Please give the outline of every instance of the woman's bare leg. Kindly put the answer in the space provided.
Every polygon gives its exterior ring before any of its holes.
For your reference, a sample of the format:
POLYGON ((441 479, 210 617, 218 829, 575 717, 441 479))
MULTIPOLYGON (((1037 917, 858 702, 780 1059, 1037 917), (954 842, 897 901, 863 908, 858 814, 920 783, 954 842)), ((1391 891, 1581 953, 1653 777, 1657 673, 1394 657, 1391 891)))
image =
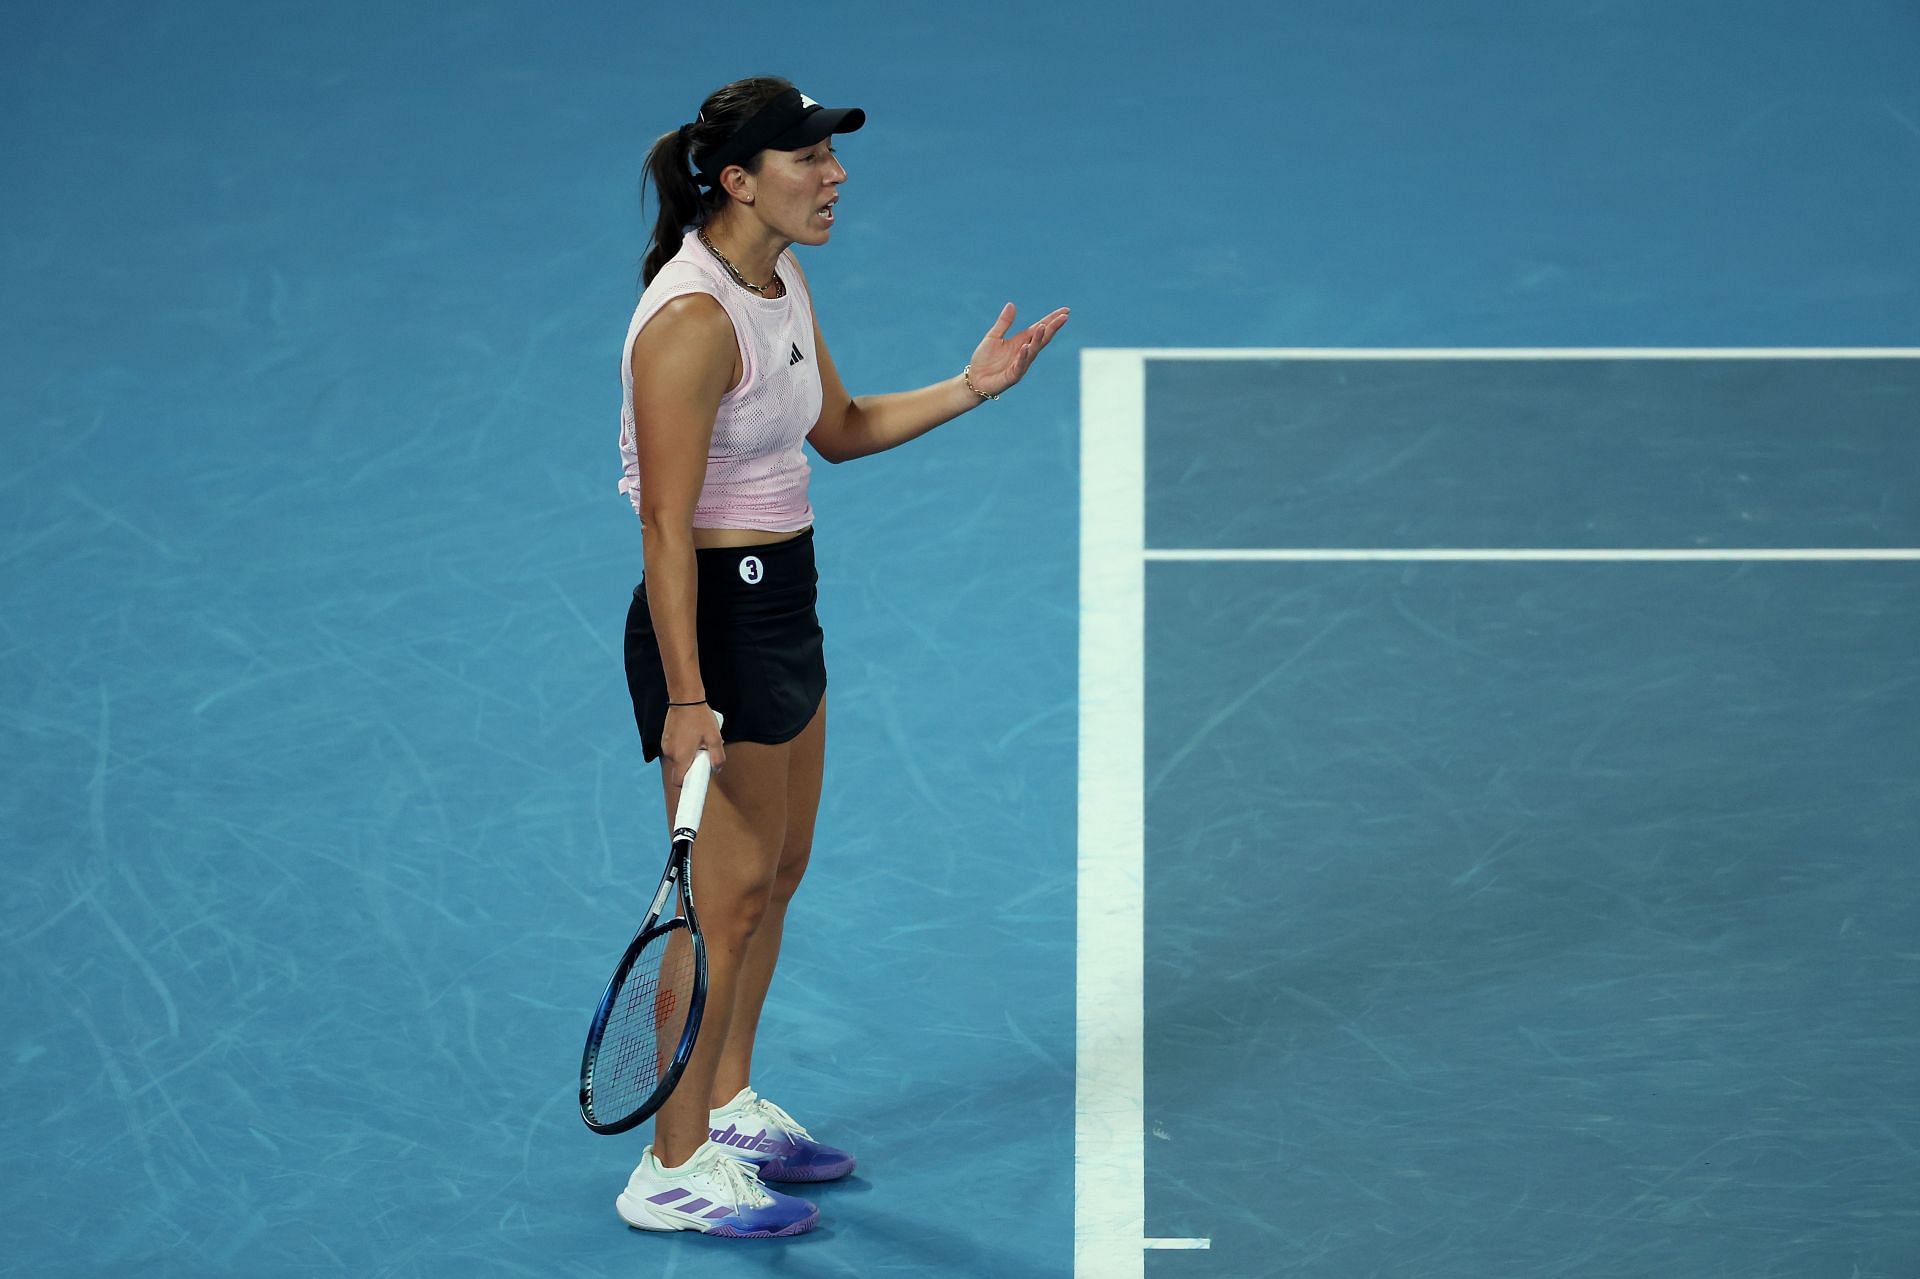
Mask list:
MULTIPOLYGON (((677 1087, 654 1119, 654 1154, 664 1166, 677 1168, 709 1137, 708 1117, 716 1070, 724 1058, 745 968, 755 935, 766 923, 785 841, 789 763, 795 743, 775 745, 728 743, 726 766, 712 783, 692 857, 694 899, 707 949, 708 985, 705 1010, 692 1057, 677 1087)), ((679 798, 679 789, 666 784, 662 772, 669 826, 679 798)))
POLYGON ((786 822, 777 869, 761 923, 751 938, 736 977, 732 1016, 723 1054, 713 1077, 711 1105, 720 1108, 749 1084, 758 1022, 779 955, 787 909, 809 862, 823 774, 826 721, 825 696, 806 729, 787 745, 791 747, 786 794, 786 822))

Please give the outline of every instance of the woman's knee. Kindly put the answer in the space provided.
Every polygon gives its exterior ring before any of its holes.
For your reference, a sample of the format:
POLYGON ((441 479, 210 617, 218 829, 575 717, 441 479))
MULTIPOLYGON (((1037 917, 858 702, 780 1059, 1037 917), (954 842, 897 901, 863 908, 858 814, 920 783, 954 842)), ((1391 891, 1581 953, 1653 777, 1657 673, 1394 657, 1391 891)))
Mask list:
POLYGON ((706 816, 693 853, 693 879, 702 927, 710 940, 725 945, 742 944, 759 930, 775 900, 789 899, 799 877, 790 864, 792 851, 788 782, 790 746, 741 743, 729 747, 728 764, 709 793, 706 816))
POLYGON ((780 880, 779 855, 759 840, 746 840, 702 848, 696 843, 693 877, 703 930, 710 935, 744 940, 756 932, 764 920, 780 880), (701 851, 708 852, 710 871, 703 877, 699 863, 701 851))
POLYGON ((796 893, 810 861, 811 839, 784 850, 772 884, 771 895, 772 901, 783 907, 790 903, 796 893))
POLYGON ((725 901, 717 903, 710 909, 702 902, 701 919, 702 929, 710 941, 742 946, 757 933, 767 917, 773 898, 773 885, 769 883, 763 887, 729 895, 725 901))

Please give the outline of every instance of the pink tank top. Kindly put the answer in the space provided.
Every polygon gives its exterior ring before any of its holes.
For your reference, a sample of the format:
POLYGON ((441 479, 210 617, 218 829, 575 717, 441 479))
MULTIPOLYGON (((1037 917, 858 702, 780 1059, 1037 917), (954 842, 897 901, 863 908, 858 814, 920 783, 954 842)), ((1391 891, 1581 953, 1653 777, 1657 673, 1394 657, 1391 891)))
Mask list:
POLYGON ((691 293, 705 293, 718 299, 732 321, 743 366, 742 381, 722 398, 716 416, 703 487, 694 512, 694 527, 797 532, 813 523, 808 491, 810 471, 802 443, 819 418, 822 401, 810 299, 789 252, 782 254, 775 268, 787 291, 780 299, 761 299, 735 283, 715 257, 691 233, 642 294, 631 321, 621 356, 622 403, 620 441, 624 470, 618 489, 628 496, 637 514, 642 510, 642 484, 635 440, 631 354, 636 336, 669 300, 691 293))

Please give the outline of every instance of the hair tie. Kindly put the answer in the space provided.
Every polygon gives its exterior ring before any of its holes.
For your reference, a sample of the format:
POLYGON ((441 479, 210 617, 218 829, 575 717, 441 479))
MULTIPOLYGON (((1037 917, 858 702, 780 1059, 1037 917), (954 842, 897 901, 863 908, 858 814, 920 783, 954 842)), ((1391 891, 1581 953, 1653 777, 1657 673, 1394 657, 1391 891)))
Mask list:
POLYGON ((695 126, 690 122, 679 127, 678 133, 680 144, 684 147, 690 146, 691 132, 695 126))

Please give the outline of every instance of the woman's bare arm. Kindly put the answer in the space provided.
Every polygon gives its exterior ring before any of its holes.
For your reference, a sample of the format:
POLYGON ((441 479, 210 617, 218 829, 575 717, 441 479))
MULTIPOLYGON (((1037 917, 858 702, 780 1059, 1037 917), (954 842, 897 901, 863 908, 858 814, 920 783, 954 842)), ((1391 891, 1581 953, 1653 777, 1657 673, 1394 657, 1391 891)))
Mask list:
MULTIPOLYGON (((733 325, 718 301, 704 294, 691 294, 669 301, 638 334, 631 353, 636 450, 639 462, 647 601, 662 657, 670 702, 698 702, 706 696, 699 665, 696 631, 697 573, 692 520, 703 485, 716 414, 721 400, 735 380, 738 354, 733 325)), ((701 746, 711 749, 716 770, 724 761, 724 752, 710 713, 705 706, 670 710, 660 749, 672 765, 670 779, 677 786, 701 746)))

